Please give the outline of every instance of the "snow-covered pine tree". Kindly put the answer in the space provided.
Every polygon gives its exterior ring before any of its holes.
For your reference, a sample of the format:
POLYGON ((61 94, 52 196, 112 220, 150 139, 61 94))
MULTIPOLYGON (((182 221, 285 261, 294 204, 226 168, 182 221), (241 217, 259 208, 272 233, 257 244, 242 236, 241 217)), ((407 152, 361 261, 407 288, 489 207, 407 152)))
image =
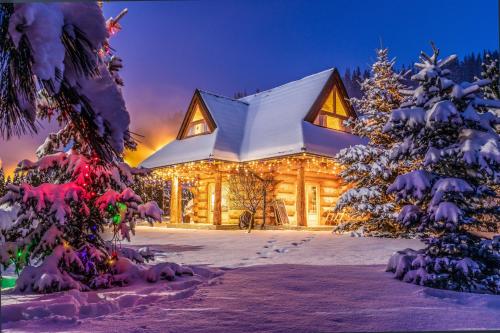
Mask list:
POLYGON ((130 260, 137 260, 138 256, 136 252, 116 247, 116 243, 105 244, 101 235, 105 227, 112 226, 114 238, 129 239, 136 217, 159 220, 161 211, 155 202, 143 203, 131 188, 134 175, 144 174, 144 170, 133 169, 121 161, 121 155, 125 147, 135 147, 128 133, 129 118, 120 89, 122 82, 117 72, 121 67, 121 61, 113 53, 108 43, 107 37, 119 28, 116 19, 105 22, 100 9, 95 3, 29 3, 23 4, 1 4, 0 39, 4 47, 0 49, 2 83, 0 117, 0 127, 7 136, 29 127, 36 114, 42 118, 55 117, 62 127, 59 132, 51 134, 37 152, 38 162, 24 161, 19 164, 16 174, 20 182, 8 185, 8 191, 0 202, 19 209, 12 225, 1 231, 6 240, 0 247, 0 263, 4 266, 14 264, 21 273, 16 285, 17 290, 45 292, 67 289, 88 289, 128 283, 131 278, 140 277, 154 282, 163 276, 169 278, 188 271, 177 265, 166 264, 148 269, 134 266, 130 260), (39 95, 33 94, 39 87, 43 88, 39 95))
POLYGON ((500 99, 500 69, 499 58, 495 59, 489 54, 485 54, 484 61, 482 64, 482 68, 481 77, 490 81, 492 83, 483 87, 484 97, 491 99, 500 99))
POLYGON ((59 131, 50 135, 42 148, 46 154, 56 151, 57 147, 73 143, 81 151, 93 152, 106 162, 119 158, 125 149, 136 147, 129 133, 130 119, 113 70, 120 66, 119 59, 108 58, 108 39, 110 33, 98 4, 89 2, 48 3, 0 3, 0 64, 2 85, 0 87, 0 134, 5 138, 37 130, 37 123, 44 119, 56 119, 62 127, 59 131))
POLYGON ((398 164, 391 161, 388 154, 393 142, 389 136, 381 131, 387 121, 392 110, 399 107, 403 99, 400 91, 403 87, 400 81, 402 76, 394 71, 394 60, 390 60, 388 56, 388 48, 377 50, 377 59, 371 69, 371 76, 362 82, 361 87, 363 94, 361 99, 354 98, 350 99, 359 115, 357 119, 347 121, 347 125, 352 129, 352 133, 368 139, 370 141, 365 145, 358 145, 341 150, 335 157, 343 167, 341 177, 346 184, 353 184, 351 188, 341 195, 336 205, 336 210, 344 210, 354 219, 338 226, 336 231, 350 231, 355 230, 362 226, 366 234, 394 237, 399 235, 400 229, 394 219, 394 207, 393 200, 386 193, 387 188, 395 178, 398 164))
POLYGON ((134 175, 145 174, 145 170, 130 168, 126 163, 118 163, 112 166, 100 163, 99 157, 89 158, 70 149, 67 153, 61 152, 44 156, 36 162, 26 160, 19 163, 19 169, 27 174, 27 179, 31 179, 30 175, 44 175, 44 182, 39 184, 8 185, 9 192, 0 200, 0 204, 17 205, 20 209, 14 224, 5 235, 6 241, 0 252, 1 263, 5 266, 14 263, 19 272, 23 268, 16 286, 21 291, 28 290, 43 292, 73 288, 84 290, 89 288, 106 287, 124 282, 111 273, 118 255, 119 249, 106 244, 101 236, 106 226, 112 225, 115 231, 121 238, 130 240, 130 234, 133 230, 136 217, 160 220, 161 211, 155 202, 142 203, 142 199, 130 189, 134 175))
POLYGON ((398 141, 393 151, 393 158, 398 159, 414 158, 419 162, 398 177, 388 189, 403 205, 396 220, 404 226, 416 225, 419 230, 427 234, 425 249, 417 252, 409 250, 396 253, 389 262, 388 270, 396 273, 395 277, 404 281, 437 288, 486 293, 500 293, 500 236, 495 236, 492 240, 482 239, 474 234, 475 227, 485 224, 498 231, 498 225, 490 220, 480 219, 483 212, 496 208, 484 205, 485 198, 498 195, 491 187, 500 182, 499 101, 486 99, 481 93, 481 88, 492 83, 486 80, 458 84, 449 79, 450 71, 445 67, 456 58, 452 56, 438 60, 439 51, 433 46, 433 55, 429 56, 422 52, 417 67, 420 71, 411 78, 418 83, 410 101, 401 108, 393 111, 384 131, 398 141))
MULTIPOLYGON (((481 65, 482 69, 481 76, 482 79, 490 80, 490 84, 483 86, 482 91, 486 98, 500 100, 500 69, 499 65, 498 52, 493 52, 491 53, 485 53, 481 65)), ((490 198, 484 202, 485 205, 489 205, 493 207, 497 207, 498 208, 480 216, 483 219, 489 219, 493 222, 500 222, 498 217, 500 214, 500 196, 490 198)), ((500 183, 492 186, 496 193, 500 193, 500 183)), ((488 225, 481 228, 485 231, 492 231, 488 225)))

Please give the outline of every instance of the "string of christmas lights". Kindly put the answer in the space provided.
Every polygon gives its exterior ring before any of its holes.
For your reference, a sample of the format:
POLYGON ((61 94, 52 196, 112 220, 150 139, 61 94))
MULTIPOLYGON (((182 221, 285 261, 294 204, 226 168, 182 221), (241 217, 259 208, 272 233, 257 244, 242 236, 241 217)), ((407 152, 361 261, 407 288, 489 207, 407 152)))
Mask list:
POLYGON ((267 174, 274 174, 276 175, 295 172, 302 164, 306 172, 311 172, 320 175, 326 175, 339 174, 341 167, 334 159, 322 156, 313 155, 304 153, 299 155, 292 155, 275 159, 261 160, 246 162, 232 162, 217 160, 205 160, 189 162, 155 169, 150 177, 145 181, 151 185, 159 185, 175 176, 186 186, 196 186, 199 182, 203 174, 211 174, 215 172, 231 173, 235 173, 241 170, 256 173, 260 176, 267 174))

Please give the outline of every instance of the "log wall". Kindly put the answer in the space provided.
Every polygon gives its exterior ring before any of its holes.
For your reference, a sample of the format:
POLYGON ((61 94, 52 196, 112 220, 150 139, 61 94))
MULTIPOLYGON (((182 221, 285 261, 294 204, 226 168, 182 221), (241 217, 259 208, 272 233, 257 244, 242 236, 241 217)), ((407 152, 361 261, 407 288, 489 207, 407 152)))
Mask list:
MULTIPOLYGON (((290 225, 297 225, 297 204, 297 183, 299 174, 297 169, 286 170, 278 171, 275 176, 277 183, 275 187, 267 195, 266 224, 271 225, 276 224, 274 213, 270 202, 275 199, 283 199, 290 223, 290 225)), ((313 183, 319 186, 318 199, 320 214, 320 225, 324 225, 326 221, 327 211, 333 207, 344 189, 338 176, 331 174, 320 173, 305 169, 304 174, 304 184, 313 183)), ((209 188, 215 189, 216 177, 215 173, 211 175, 201 175, 196 189, 193 208, 193 216, 192 221, 195 223, 207 223, 214 224, 214 219, 210 216, 209 207, 209 188)), ((243 210, 232 209, 230 204, 227 199, 227 182, 228 174, 221 173, 221 185, 222 205, 221 220, 222 224, 238 224, 238 219, 243 210)), ((260 225, 263 219, 262 208, 256 213, 256 225, 260 225)), ((302 203, 305 210, 306 204, 302 203)))

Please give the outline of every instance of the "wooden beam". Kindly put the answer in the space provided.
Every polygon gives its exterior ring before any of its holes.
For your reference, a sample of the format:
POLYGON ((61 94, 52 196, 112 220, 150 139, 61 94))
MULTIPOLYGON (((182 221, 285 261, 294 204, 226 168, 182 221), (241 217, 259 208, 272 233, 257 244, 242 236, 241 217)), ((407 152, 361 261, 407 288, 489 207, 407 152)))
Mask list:
POLYGON ((296 218, 297 226, 307 226, 306 215, 306 202, 305 187, 304 166, 301 162, 297 171, 297 179, 296 202, 296 218))
POLYGON ((222 223, 222 175, 221 173, 217 171, 215 175, 214 201, 213 222, 214 225, 221 225, 222 223))
POLYGON ((182 189, 179 183, 179 179, 177 175, 173 175, 171 181, 170 206, 170 223, 182 223, 181 198, 180 194, 182 189))

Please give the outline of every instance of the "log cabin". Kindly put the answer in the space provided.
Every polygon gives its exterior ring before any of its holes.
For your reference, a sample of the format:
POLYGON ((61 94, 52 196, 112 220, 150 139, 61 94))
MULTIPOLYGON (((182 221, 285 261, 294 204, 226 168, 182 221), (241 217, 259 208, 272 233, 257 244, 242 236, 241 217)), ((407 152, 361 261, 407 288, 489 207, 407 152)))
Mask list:
POLYGON ((357 116, 349 102, 347 93, 337 70, 332 68, 277 87, 238 99, 234 99, 199 90, 195 91, 175 140, 167 144, 142 162, 141 167, 151 168, 158 177, 171 182, 169 206, 170 215, 169 223, 181 223, 186 222, 181 203, 182 186, 189 185, 194 197, 190 223, 214 225, 236 225, 242 211, 232 207, 227 191, 228 177, 237 170, 243 168, 276 180, 275 184, 266 197, 266 204, 256 215, 256 224, 264 222, 268 225, 285 224, 298 227, 320 227, 331 223, 332 210, 338 197, 345 189, 339 177, 340 169, 332 157, 340 150, 366 141, 348 132, 343 121, 357 116))

